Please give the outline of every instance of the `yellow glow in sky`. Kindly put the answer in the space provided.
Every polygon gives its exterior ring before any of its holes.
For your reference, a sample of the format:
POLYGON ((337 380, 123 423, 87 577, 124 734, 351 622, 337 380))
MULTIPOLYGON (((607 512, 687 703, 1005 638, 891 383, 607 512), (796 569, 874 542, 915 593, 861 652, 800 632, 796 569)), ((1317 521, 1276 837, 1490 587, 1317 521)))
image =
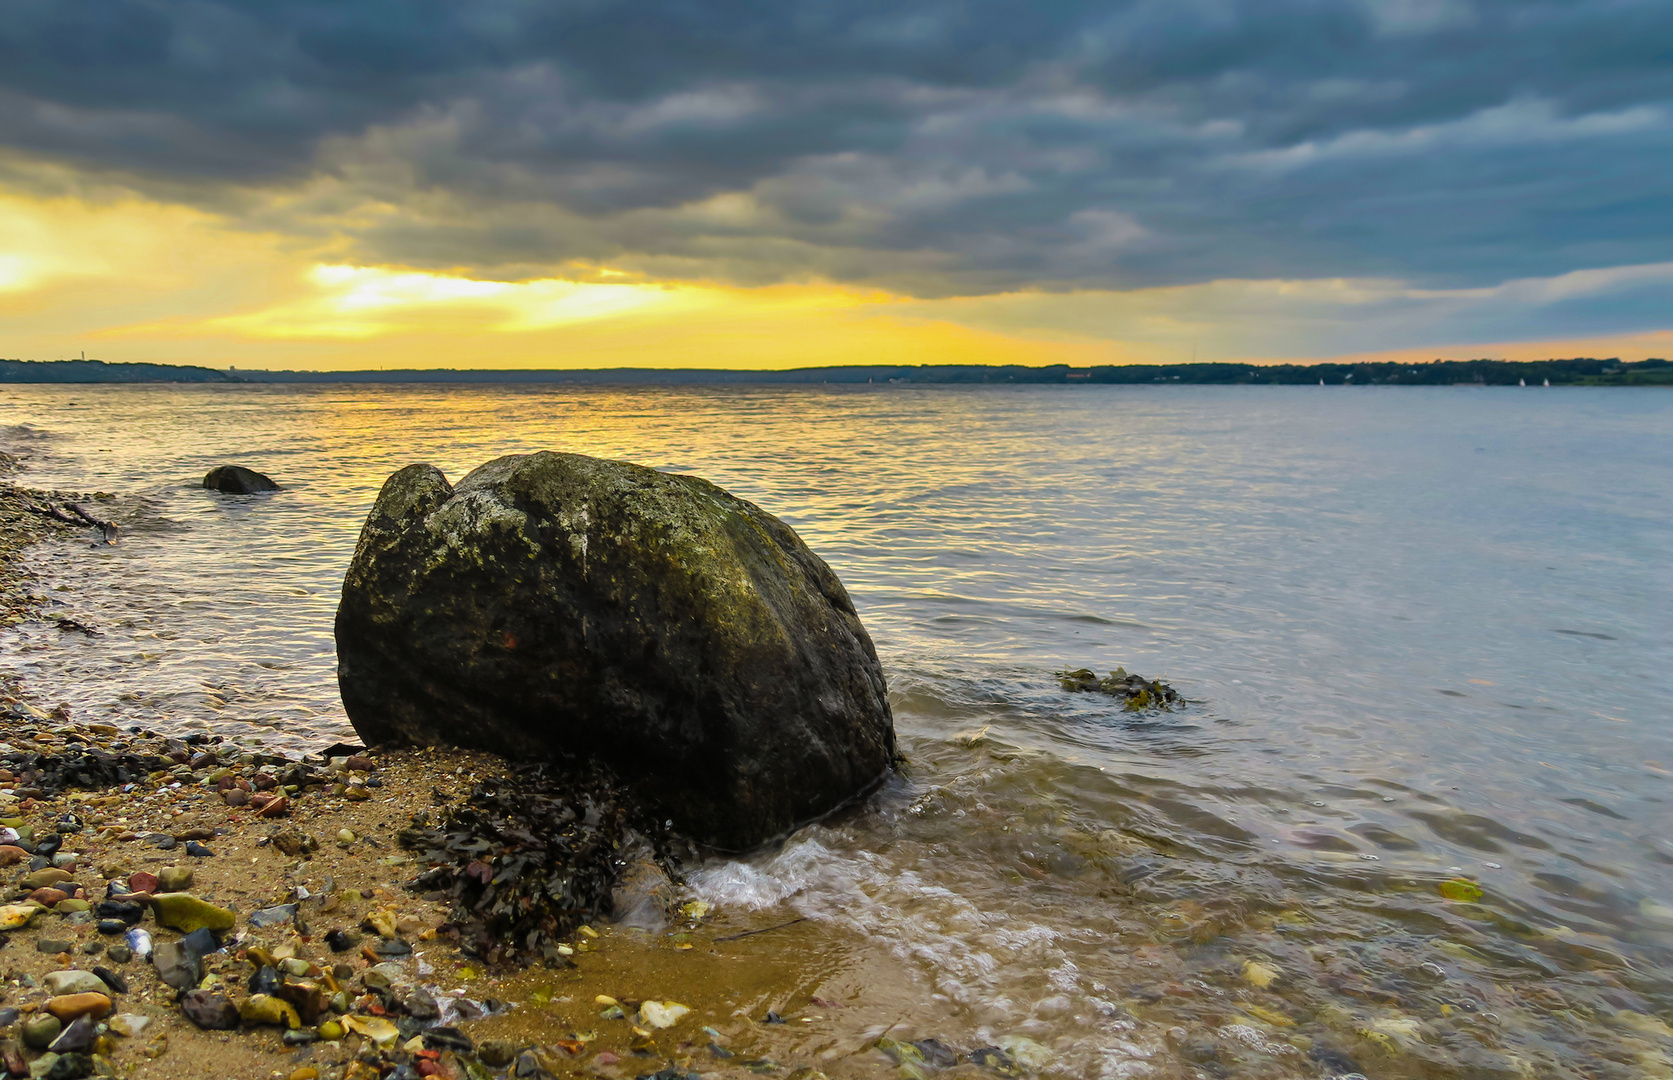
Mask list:
MULTIPOLYGON (((1261 362, 1297 357, 1269 343, 1306 338, 1269 332, 1285 318, 1302 330, 1363 322, 1383 306, 1438 301, 1389 281, 1219 282, 1151 289, 916 299, 873 289, 816 282, 750 287, 687 281, 645 281, 604 266, 588 268, 583 281, 559 274, 518 281, 489 280, 478 273, 357 264, 337 237, 296 237, 255 229, 207 212, 112 191, 49 198, 0 189, 0 356, 45 360, 74 356, 84 349, 99 359, 263 368, 796 367, 848 364, 1030 364, 1177 363, 1192 359, 1261 362)), ((1461 346, 1446 355, 1534 358, 1555 355, 1643 356, 1672 354, 1665 332, 1578 341, 1461 346)), ((1431 358, 1446 346, 1388 351, 1391 358, 1431 358)), ((1496 291, 1510 298, 1551 284, 1513 285, 1496 291)), ((1466 303, 1477 295, 1460 293, 1437 302, 1466 303)), ((1644 268, 1643 274, 1673 274, 1672 266, 1644 268)), ((1570 290, 1597 285, 1575 275, 1570 290)))
POLYGON ((583 283, 549 279, 513 283, 476 280, 454 275, 335 264, 318 264, 304 274, 311 291, 292 300, 256 311, 204 321, 199 330, 223 330, 255 337, 335 339, 361 339, 408 331, 419 324, 454 329, 467 326, 482 332, 518 333, 551 328, 590 320, 615 318, 652 308, 689 310, 702 302, 689 291, 655 285, 583 283))

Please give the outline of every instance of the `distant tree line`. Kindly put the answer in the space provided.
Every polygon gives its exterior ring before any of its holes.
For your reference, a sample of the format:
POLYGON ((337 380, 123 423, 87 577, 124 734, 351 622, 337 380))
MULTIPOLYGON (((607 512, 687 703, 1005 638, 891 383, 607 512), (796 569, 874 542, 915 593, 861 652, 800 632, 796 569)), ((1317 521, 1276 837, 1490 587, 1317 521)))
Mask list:
POLYGON ((592 385, 892 383, 937 384, 977 384, 981 383, 1139 385, 1166 384, 1235 385, 1413 385, 1558 386, 1673 386, 1673 363, 1661 358, 1628 363, 1617 359, 1574 358, 1524 362, 1493 360, 1436 360, 1425 364, 1373 363, 1334 363, 1261 365, 1217 363, 1162 365, 1045 366, 995 365, 848 366, 767 371, 651 368, 487 370, 449 369, 372 370, 339 372, 232 370, 145 363, 107 363, 95 360, 45 361, 0 360, 0 383, 530 383, 588 384, 592 385))

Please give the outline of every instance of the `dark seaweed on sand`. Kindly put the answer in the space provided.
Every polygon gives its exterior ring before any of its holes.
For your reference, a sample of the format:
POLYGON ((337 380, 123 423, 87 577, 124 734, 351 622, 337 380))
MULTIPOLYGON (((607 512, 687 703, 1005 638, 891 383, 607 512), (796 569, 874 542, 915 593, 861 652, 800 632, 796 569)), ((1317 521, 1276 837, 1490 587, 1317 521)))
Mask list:
POLYGON ((144 780, 153 771, 169 767, 171 763, 156 755, 108 751, 96 748, 58 753, 19 752, 0 756, 0 763, 11 770, 17 778, 16 786, 19 796, 52 797, 72 788, 99 790, 144 780))
POLYGON ((397 839, 430 866, 407 887, 454 902, 448 930, 457 934, 462 948, 491 962, 521 962, 559 959, 556 945, 570 936, 580 924, 610 912, 611 894, 636 852, 646 852, 671 877, 677 880, 676 837, 669 824, 601 767, 542 763, 517 767, 512 774, 483 781, 457 804, 418 813, 397 839))

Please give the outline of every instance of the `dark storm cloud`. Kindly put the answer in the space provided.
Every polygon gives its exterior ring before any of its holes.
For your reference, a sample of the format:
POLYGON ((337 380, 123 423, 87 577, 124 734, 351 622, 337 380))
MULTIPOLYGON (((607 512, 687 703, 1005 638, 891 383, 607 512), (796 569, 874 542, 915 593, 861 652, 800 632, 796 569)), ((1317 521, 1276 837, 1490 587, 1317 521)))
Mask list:
POLYGON ((141 3, 8 1, 0 28, 0 141, 19 151, 131 176, 136 184, 198 185, 204 200, 230 185, 310 191, 286 204, 292 228, 311 228, 361 198, 404 208, 352 231, 366 257, 512 273, 519 267, 604 261, 654 272, 760 281, 821 275, 930 293, 1048 287, 1151 285, 1235 277, 1390 276, 1448 288, 1666 258, 1672 236, 1673 6, 1659 0, 1583 3, 1409 0, 1086 3, 530 2, 141 3))

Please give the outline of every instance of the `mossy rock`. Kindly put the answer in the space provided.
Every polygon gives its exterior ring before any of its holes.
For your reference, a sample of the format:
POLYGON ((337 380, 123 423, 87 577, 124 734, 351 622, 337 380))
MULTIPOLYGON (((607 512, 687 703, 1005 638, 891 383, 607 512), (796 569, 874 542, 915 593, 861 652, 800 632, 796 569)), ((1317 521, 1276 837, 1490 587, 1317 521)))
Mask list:
POLYGON ((432 465, 411 465, 390 477, 367 519, 345 583, 336 628, 342 701, 358 733, 369 744, 450 744, 493 750, 518 758, 597 758, 665 809, 687 835, 725 851, 755 848, 866 793, 886 776, 894 757, 894 734, 883 674, 871 641, 836 575, 781 520, 701 479, 571 454, 542 453, 495 459, 453 486, 432 465))

